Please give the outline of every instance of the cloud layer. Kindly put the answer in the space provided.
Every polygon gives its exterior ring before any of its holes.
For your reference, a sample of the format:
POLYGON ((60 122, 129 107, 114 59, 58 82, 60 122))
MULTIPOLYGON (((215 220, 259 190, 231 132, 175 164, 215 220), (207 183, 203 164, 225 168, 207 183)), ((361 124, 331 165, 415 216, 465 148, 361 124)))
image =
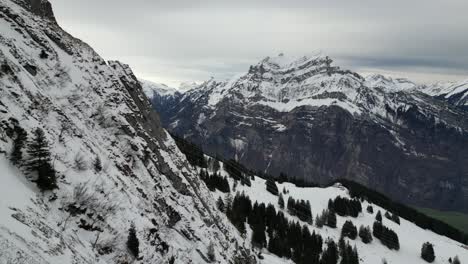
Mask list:
POLYGON ((120 59, 130 64, 141 77, 173 84, 183 81, 201 81, 212 77, 227 78, 239 72, 243 72, 263 57, 281 53, 296 55, 309 54, 319 51, 332 57, 341 66, 363 72, 386 72, 416 79, 420 81, 432 81, 436 79, 453 79, 468 78, 468 1, 449 0, 379 1, 310 1, 248 0, 224 1, 215 0, 203 1, 95 0, 68 1, 51 0, 59 23, 71 33, 89 43, 107 59, 120 59))

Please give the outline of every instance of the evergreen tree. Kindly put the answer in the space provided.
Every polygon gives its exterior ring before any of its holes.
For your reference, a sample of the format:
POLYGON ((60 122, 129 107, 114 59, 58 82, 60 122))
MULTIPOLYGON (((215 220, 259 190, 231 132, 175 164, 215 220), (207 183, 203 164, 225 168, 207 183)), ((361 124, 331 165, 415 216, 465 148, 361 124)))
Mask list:
POLYGON ((13 141, 13 148, 10 157, 11 162, 15 165, 19 165, 22 163, 23 159, 23 155, 22 150, 26 142, 27 138, 27 133, 22 127, 17 124, 16 123, 14 127, 15 137, 13 141))
POLYGON ((210 158, 209 161, 209 165, 208 163, 210 170, 211 168, 211 171, 215 172, 219 171, 220 167, 219 161, 215 158, 210 158))
POLYGON ((139 252, 139 241, 137 236, 136 233, 135 225, 132 223, 129 230, 129 233, 127 241, 127 247, 132 254, 135 258, 138 258, 139 252))
POLYGON ((338 260, 338 251, 336 243, 331 239, 328 239, 327 242, 327 247, 325 251, 323 253, 320 262, 320 264, 337 264, 338 260))
POLYGON ((384 215, 387 219, 392 220, 392 216, 391 215, 387 210, 384 215))
POLYGON ((392 249, 399 250, 399 239, 397 234, 392 230, 384 226, 381 222, 375 221, 373 225, 373 233, 374 237, 378 238, 381 242, 389 248, 392 249))
POLYGON ((30 160, 28 164, 28 167, 31 172, 37 173, 37 178, 36 183, 42 191, 51 190, 57 188, 56 176, 56 172, 51 163, 51 159, 50 154, 48 143, 43 130, 41 128, 37 128, 34 132, 34 138, 32 142, 28 145, 28 153, 30 157, 30 160))
POLYGON ((421 258, 430 263, 431 263, 434 261, 435 257, 434 249, 432 244, 428 242, 427 242, 422 245, 421 254, 421 258))
POLYGON ((320 228, 324 226, 326 223, 328 217, 329 211, 327 210, 323 210, 321 214, 316 216, 316 221, 315 219, 316 226, 320 228))
POLYGON ((460 264, 461 263, 458 257, 459 256, 455 256, 453 260, 452 264, 460 264))
POLYGON ((370 229, 370 227, 365 227, 361 225, 359 229, 359 236, 363 242, 363 243, 367 244, 371 242, 373 240, 372 235, 370 229))
POLYGON ((343 216, 348 216, 357 217, 362 210, 362 206, 360 201, 358 200, 360 199, 351 199, 351 200, 345 197, 345 198, 339 196, 332 200, 330 199, 328 203, 328 209, 337 213, 338 215, 343 216))
POLYGON ((379 210, 376 215, 376 218, 375 219, 380 222, 382 222, 382 216, 380 210, 379 210))
POLYGON ((267 244, 266 243, 265 226, 263 222, 264 221, 259 221, 258 223, 253 226, 252 227, 252 244, 260 248, 266 247, 267 244))
POLYGON ((101 160, 98 155, 97 157, 96 155, 96 157, 93 163, 93 167, 95 172, 98 173, 102 171, 102 165, 101 160))
POLYGON ((220 197, 219 197, 216 203, 217 207, 221 212, 225 212, 225 205, 223 199, 220 197))
POLYGON ((373 214, 373 207, 370 205, 368 205, 367 210, 368 213, 373 214))
POLYGON ((359 257, 358 252, 356 246, 354 246, 352 252, 350 259, 350 263, 353 264, 359 264, 359 257))
POLYGON ((339 242, 339 246, 341 259, 340 264, 357 264, 359 263, 359 259, 358 254, 356 247, 353 248, 349 243, 345 242, 343 237, 341 237, 339 242))
POLYGON ((332 228, 336 228, 337 220, 336 215, 334 211, 329 211, 329 213, 327 215, 326 221, 326 225, 332 228))
POLYGON ((400 220, 399 216, 395 213, 392 213, 391 220, 399 225, 400 224, 400 220))
POLYGON ((47 59, 49 56, 46 52, 45 50, 41 50, 41 52, 39 56, 41 59, 47 59))
POLYGON ((343 237, 340 237, 338 244, 339 252, 340 252, 340 256, 341 256, 345 253, 346 247, 346 243, 343 237))
POLYGON ((278 195, 278 190, 277 186, 275 182, 272 178, 268 178, 270 179, 267 179, 266 184, 266 190, 271 193, 275 195, 278 195))
POLYGON ((280 192, 279 196, 278 201, 279 208, 284 209, 284 201, 283 196, 280 192))
POLYGON ((295 210, 294 204, 294 200, 290 195, 287 202, 287 208, 288 212, 292 215, 295 215, 294 208, 295 210))
POLYGON ((345 237, 349 237, 349 238, 354 240, 357 236, 357 229, 352 222, 348 220, 348 221, 345 222, 342 228, 341 235, 341 236, 345 237))
POLYGON ((224 199, 225 211, 226 213, 230 210, 232 203, 233 200, 231 192, 230 194, 229 192, 226 196, 225 201, 224 199))

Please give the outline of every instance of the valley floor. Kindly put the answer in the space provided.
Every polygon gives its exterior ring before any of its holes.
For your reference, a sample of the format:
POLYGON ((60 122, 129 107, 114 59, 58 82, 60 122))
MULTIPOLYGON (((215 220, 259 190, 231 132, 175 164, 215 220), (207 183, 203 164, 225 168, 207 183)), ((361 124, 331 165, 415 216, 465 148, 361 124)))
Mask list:
POLYGON ((468 232, 468 214, 460 213, 461 212, 445 211, 441 211, 428 208, 416 208, 416 209, 429 216, 442 221, 466 233, 468 232))

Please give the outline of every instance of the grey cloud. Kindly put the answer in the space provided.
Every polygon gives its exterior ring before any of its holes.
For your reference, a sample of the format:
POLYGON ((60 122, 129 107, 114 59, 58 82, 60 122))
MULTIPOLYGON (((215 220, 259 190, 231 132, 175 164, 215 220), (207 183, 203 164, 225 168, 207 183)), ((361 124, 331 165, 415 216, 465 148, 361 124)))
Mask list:
POLYGON ((154 80, 174 82, 206 79, 212 76, 223 78, 245 70, 251 65, 263 57, 281 52, 294 55, 300 55, 320 51, 333 57, 345 66, 355 69, 360 68, 423 73, 443 75, 452 78, 468 73, 468 37, 466 33, 468 2, 455 0, 375 1, 309 1, 252 0, 224 1, 215 0, 201 1, 157 1, 89 0, 75 1, 51 0, 60 23, 73 34, 92 45, 105 58, 127 60, 139 74, 154 80))

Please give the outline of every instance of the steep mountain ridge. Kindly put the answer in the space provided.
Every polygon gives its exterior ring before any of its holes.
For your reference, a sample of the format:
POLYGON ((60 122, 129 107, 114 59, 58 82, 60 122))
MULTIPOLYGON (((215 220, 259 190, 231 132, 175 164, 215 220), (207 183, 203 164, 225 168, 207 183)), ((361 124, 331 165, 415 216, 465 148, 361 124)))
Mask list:
POLYGON ((86 44, 66 33, 56 23, 48 1, 41 0, 9 0, 0 2, 0 173, 1 177, 0 258, 4 263, 130 263, 135 258, 126 246, 130 227, 134 224, 139 244, 138 259, 143 263, 161 263, 169 261, 173 263, 209 263, 211 255, 223 264, 235 261, 256 263, 255 257, 250 255, 249 246, 225 217, 217 211, 212 196, 160 123, 158 115, 152 110, 140 84, 127 65, 115 61, 107 63, 86 44), (41 193, 34 182, 36 174, 28 169, 28 159, 33 158, 26 149, 22 150, 23 157, 16 168, 8 162, 18 137, 18 127, 25 130, 28 146, 33 139, 32 131, 41 127, 48 143, 53 167, 56 171, 58 189, 41 193), (101 168, 95 164, 102 162, 101 168))
POLYGON ((164 126, 173 132, 201 145, 208 153, 236 159, 247 166, 277 176, 282 171, 297 181, 326 183, 338 178, 352 179, 383 192, 398 200, 428 207, 467 211, 468 198, 468 167, 464 161, 468 159, 468 123, 465 111, 447 102, 425 94, 420 86, 405 79, 397 79, 376 75, 365 78, 356 73, 333 66, 331 59, 321 55, 291 59, 282 55, 272 58, 266 58, 250 68, 248 72, 226 81, 210 80, 187 92, 176 102, 164 105, 152 104, 161 116, 164 126))

